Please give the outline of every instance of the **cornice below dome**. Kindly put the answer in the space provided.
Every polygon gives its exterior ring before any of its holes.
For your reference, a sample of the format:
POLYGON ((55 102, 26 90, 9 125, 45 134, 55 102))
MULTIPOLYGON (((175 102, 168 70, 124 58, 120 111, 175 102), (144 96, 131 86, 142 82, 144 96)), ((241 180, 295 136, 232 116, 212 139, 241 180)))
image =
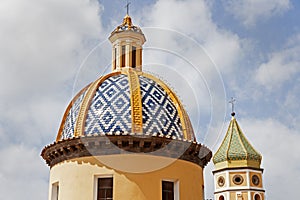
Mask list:
POLYGON ((225 137, 221 145, 213 157, 213 161, 217 169, 235 167, 250 167, 259 168, 261 163, 262 157, 252 146, 243 133, 234 117, 232 117, 225 137))
POLYGON ((63 118, 56 141, 74 137, 92 134, 119 135, 165 136, 175 139, 195 140, 192 127, 188 117, 178 98, 169 88, 169 87, 160 80, 148 74, 128 68, 113 72, 100 78, 81 91, 70 104, 67 109, 63 118))
POLYGON ((155 136, 146 137, 124 136, 110 135, 106 136, 102 135, 92 135, 79 138, 73 138, 55 142, 47 146, 42 150, 41 155, 49 166, 52 167, 56 164, 64 161, 92 156, 96 157, 99 156, 122 154, 135 154, 143 152, 144 153, 153 156, 161 156, 188 161, 196 164, 204 168, 210 160, 212 156, 212 152, 205 146, 194 142, 179 140, 173 140, 170 138, 155 136))

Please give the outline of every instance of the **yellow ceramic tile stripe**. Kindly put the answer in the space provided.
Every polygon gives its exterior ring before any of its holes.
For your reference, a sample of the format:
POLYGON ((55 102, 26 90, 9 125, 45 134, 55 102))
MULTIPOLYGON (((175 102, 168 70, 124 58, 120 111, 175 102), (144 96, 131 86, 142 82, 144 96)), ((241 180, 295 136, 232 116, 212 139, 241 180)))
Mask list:
POLYGON ((139 78, 135 70, 133 70, 129 68, 130 69, 124 69, 123 68, 122 73, 125 73, 128 77, 130 89, 130 93, 131 99, 130 97, 131 104, 131 108, 132 126, 132 133, 135 134, 142 134, 143 132, 143 127, 142 108, 142 100, 140 87, 139 78))
POLYGON ((67 118, 70 111, 70 110, 75 102, 83 92, 87 91, 86 90, 90 85, 89 83, 89 85, 82 89, 72 100, 69 104, 64 114, 59 130, 56 138, 56 142, 60 140, 61 140, 62 135, 65 124, 66 118, 67 118))

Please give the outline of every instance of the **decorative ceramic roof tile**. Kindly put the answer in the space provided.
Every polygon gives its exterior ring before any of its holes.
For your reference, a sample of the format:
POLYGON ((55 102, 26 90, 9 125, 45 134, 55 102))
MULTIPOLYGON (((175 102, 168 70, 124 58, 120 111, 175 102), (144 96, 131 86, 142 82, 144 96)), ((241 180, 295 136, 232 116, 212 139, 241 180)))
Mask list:
POLYGON ((160 80, 148 74, 142 72, 138 72, 134 70, 125 69, 120 71, 111 73, 105 76, 100 78, 85 88, 81 94, 76 96, 66 111, 58 134, 57 141, 78 136, 98 134, 115 135, 136 135, 159 136, 170 137, 178 139, 182 139, 195 140, 194 134, 188 117, 180 102, 173 92, 160 80))
POLYGON ((85 123, 85 135, 91 133, 105 133, 109 134, 110 133, 116 134, 131 133, 131 124, 130 101, 130 93, 127 76, 123 74, 119 74, 121 75, 112 76, 107 79, 101 84, 97 90, 95 95, 90 105, 87 115, 85 123))
POLYGON ((74 129, 77 117, 78 117, 79 109, 80 109, 80 105, 82 101, 86 91, 84 89, 83 92, 73 99, 71 103, 69 104, 71 105, 70 109, 66 111, 67 115, 66 119, 65 119, 62 131, 61 139, 73 137, 74 133, 74 129))
POLYGON ((183 136, 181 121, 177 110, 174 104, 169 96, 155 81, 143 76, 140 76, 140 82, 142 94, 143 116, 143 132, 146 134, 151 135, 155 133, 172 136, 174 136, 178 138, 182 138, 182 134, 183 136))
POLYGON ((227 132, 223 141, 221 145, 213 157, 213 161, 215 165, 222 163, 224 163, 219 166, 232 167, 246 167, 244 166, 253 167, 259 167, 262 159, 262 156, 254 149, 250 143, 246 138, 234 117, 232 117, 227 132), (244 162, 238 162, 242 160, 244 162))

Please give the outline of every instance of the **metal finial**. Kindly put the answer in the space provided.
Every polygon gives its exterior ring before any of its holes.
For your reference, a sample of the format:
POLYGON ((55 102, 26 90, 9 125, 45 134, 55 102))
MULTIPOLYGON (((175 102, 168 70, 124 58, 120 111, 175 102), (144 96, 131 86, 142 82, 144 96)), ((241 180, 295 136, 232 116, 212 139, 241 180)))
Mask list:
POLYGON ((131 3, 132 2, 128 2, 128 0, 127 1, 127 3, 125 7, 127 8, 127 15, 129 15, 129 7, 131 3))
POLYGON ((236 102, 236 98, 235 100, 232 96, 231 99, 229 102, 231 105, 232 103, 232 111, 231 115, 234 116, 235 116, 234 107, 234 103, 236 102))

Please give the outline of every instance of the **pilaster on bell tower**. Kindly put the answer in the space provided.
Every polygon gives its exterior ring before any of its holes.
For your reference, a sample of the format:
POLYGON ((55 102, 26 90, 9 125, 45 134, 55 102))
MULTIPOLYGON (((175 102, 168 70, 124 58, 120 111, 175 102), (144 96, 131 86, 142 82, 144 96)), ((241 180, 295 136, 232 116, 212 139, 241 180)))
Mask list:
MULTIPOLYGON (((213 171, 215 186, 215 200, 265 200, 265 192, 262 181, 263 175, 263 169, 260 167, 262 158, 261 154, 257 152, 246 138, 238 124, 235 118, 235 114, 232 110, 232 117, 226 134, 219 148, 213 157, 213 161, 216 169, 213 171)), ((234 104, 234 98, 229 102, 234 104)))
POLYGON ((145 43, 146 39, 141 29, 133 24, 130 16, 129 16, 127 10, 127 13, 123 20, 123 23, 116 28, 110 35, 109 39, 112 44, 112 67, 113 71, 116 70, 120 70, 123 68, 130 68, 135 69, 142 72, 142 45, 145 43))

